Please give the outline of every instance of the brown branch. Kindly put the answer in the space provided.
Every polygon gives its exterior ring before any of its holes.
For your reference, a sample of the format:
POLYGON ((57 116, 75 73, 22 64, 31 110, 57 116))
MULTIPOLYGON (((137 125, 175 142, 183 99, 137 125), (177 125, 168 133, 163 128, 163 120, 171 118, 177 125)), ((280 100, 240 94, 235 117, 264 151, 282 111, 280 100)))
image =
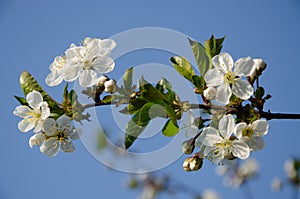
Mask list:
MULTIPOLYGON (((222 106, 211 104, 191 104, 190 109, 203 109, 207 110, 211 109, 216 110, 222 110, 226 112, 227 114, 230 113, 234 114, 238 112, 239 111, 237 108, 231 107, 222 106)), ((277 119, 300 119, 300 114, 281 113, 272 113, 269 111, 267 112, 263 111, 259 111, 261 118, 264 118, 268 120, 277 119)), ((85 109, 97 106, 111 105, 115 105, 119 102, 112 101, 114 102, 106 103, 101 102, 99 103, 94 103, 82 105, 83 109, 85 109)))

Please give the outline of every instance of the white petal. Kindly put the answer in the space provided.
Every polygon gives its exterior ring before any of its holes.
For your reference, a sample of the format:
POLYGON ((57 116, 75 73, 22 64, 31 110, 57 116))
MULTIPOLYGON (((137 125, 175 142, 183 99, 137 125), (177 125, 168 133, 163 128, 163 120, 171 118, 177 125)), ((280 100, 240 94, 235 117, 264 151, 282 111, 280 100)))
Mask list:
POLYGON ((71 82, 77 79, 79 75, 79 73, 81 69, 79 65, 75 64, 66 64, 63 70, 63 77, 65 81, 71 82))
POLYGON ((45 80, 45 81, 48 86, 56 86, 60 84, 62 82, 63 78, 62 74, 58 74, 57 72, 53 72, 49 74, 48 75, 45 80))
POLYGON ((22 120, 18 123, 18 129, 22 132, 27 132, 32 129, 34 128, 35 124, 35 120, 32 118, 26 118, 22 120))
POLYGON ((33 110, 31 109, 27 106, 21 105, 23 106, 20 106, 16 107, 13 113, 14 115, 24 118, 28 117, 28 113, 29 113, 33 110))
POLYGON ((62 130, 66 128, 69 128, 71 121, 71 120, 68 116, 64 115, 60 116, 56 121, 57 125, 59 130, 62 130))
POLYGON ((115 48, 116 46, 116 42, 114 40, 110 39, 103 39, 101 42, 101 47, 103 47, 107 48, 111 50, 115 48))
POLYGON ((258 136, 263 136, 267 134, 268 132, 269 125, 267 121, 263 120, 257 120, 253 122, 252 125, 253 130, 255 135, 258 136))
POLYGON ((31 149, 34 145, 40 145, 43 141, 44 143, 45 137, 46 136, 42 133, 37 133, 30 137, 29 141, 29 145, 31 149))
POLYGON ((80 137, 80 133, 81 133, 80 129, 76 129, 75 127, 71 127, 69 131, 67 132, 67 136, 73 140, 75 140, 79 138, 80 137))
POLYGON ((216 129, 211 127, 208 127, 204 128, 204 129, 202 133, 204 137, 203 141, 202 141, 204 145, 209 146, 211 146, 215 144, 220 138, 220 137, 216 129))
POLYGON ((232 95, 232 91, 228 83, 225 83, 223 84, 217 88, 216 99, 219 102, 224 104, 228 104, 231 96, 232 95))
POLYGON ((226 73, 230 71, 232 71, 233 65, 234 63, 232 58, 231 55, 225 52, 224 52, 217 55, 212 58, 212 64, 217 68, 223 70, 224 73, 226 73))
POLYGON ((224 138, 229 138, 232 134, 233 133, 234 133, 235 124, 234 119, 232 115, 224 115, 221 119, 219 123, 219 129, 220 133, 223 137, 224 138))
POLYGON ((250 98, 253 93, 253 88, 249 83, 248 81, 240 79, 237 79, 232 86, 232 93, 236 95, 239 98, 243 100, 246 100, 250 98))
POLYGON ((108 57, 100 57, 96 59, 93 63, 95 70, 97 70, 97 72, 102 73, 107 73, 113 70, 115 65, 114 60, 112 58, 108 57))
POLYGON ((40 147, 40 151, 48 156, 52 157, 56 155, 59 151, 60 147, 60 142, 54 138, 50 138, 50 139, 45 140, 43 144, 40 147))
POLYGON ((56 121, 55 120, 51 118, 47 118, 47 119, 43 121, 43 124, 42 129, 46 134, 50 136, 54 134, 55 134, 57 127, 56 121))
POLYGON ((30 107, 34 109, 38 109, 40 108, 40 104, 43 100, 43 99, 42 95, 39 92, 35 91, 31 91, 33 92, 28 93, 26 97, 26 99, 30 107))
POLYGON ((231 149, 232 153, 235 157, 237 157, 241 159, 246 159, 248 158, 250 154, 250 150, 247 144, 244 142, 240 140, 234 140, 232 143, 231 149))
POLYGON ((35 128, 34 128, 33 132, 37 133, 41 131, 42 129, 43 121, 41 120, 37 120, 35 124, 35 128))
POLYGON ((79 83, 81 87, 90 87, 96 84, 97 84, 98 76, 97 78, 97 73, 93 70, 84 70, 80 73, 79 78, 79 83))
POLYGON ((48 107, 48 103, 47 102, 43 102, 40 104, 41 108, 40 106, 41 112, 41 119, 45 119, 49 117, 50 115, 50 108, 48 107))
POLYGON ((242 136, 242 130, 248 126, 245 122, 243 122, 238 124, 237 124, 234 130, 234 134, 238 137, 236 138, 241 138, 242 136))
POLYGON ((260 137, 253 137, 253 139, 251 139, 248 143, 251 150, 255 151, 263 149, 265 147, 265 143, 263 139, 260 137))
POLYGON ((204 79, 208 87, 213 86, 218 86, 222 84, 224 80, 224 73, 222 72, 218 69, 211 69, 207 71, 204 76, 204 79))
POLYGON ((62 151, 67 152, 74 152, 75 151, 75 147, 73 145, 72 141, 68 140, 63 140, 65 141, 61 142, 61 147, 62 151))
POLYGON ((253 59, 250 57, 244 57, 246 58, 241 58, 237 60, 235 64, 234 73, 238 76, 248 76, 253 73, 256 67, 255 67, 253 59))

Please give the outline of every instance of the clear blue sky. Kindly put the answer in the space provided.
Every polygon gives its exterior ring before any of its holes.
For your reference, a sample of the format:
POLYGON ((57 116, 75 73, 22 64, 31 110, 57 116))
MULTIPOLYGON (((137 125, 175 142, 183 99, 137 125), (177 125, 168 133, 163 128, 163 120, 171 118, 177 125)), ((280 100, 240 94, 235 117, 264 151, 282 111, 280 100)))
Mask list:
MULTIPOLYGON (((157 0, 147 1, 96 1, 62 0, 58 1, 16 0, 0 0, 0 30, 1 46, 0 51, 2 75, 0 79, 2 88, 1 98, 0 169, 0 198, 9 199, 30 198, 34 199, 41 198, 45 199, 56 198, 134 198, 138 192, 128 191, 124 185, 126 174, 107 169, 89 154, 80 142, 76 142, 76 154, 60 154, 54 158, 49 158, 40 153, 37 148, 29 149, 28 142, 31 133, 23 134, 17 130, 18 118, 11 113, 18 104, 12 96, 22 94, 18 81, 20 73, 25 69, 31 72, 54 98, 60 99, 62 87, 49 88, 45 85, 44 80, 48 72, 48 66, 56 55, 62 54, 72 41, 77 43, 87 36, 105 38, 130 29, 150 26, 168 28, 181 32, 201 42, 209 38, 211 34, 219 37, 226 35, 223 51, 229 51, 235 59, 245 56, 261 57, 269 64, 261 82, 264 87, 273 97, 267 104, 266 108, 276 112, 300 112, 299 93, 299 85, 300 63, 298 59, 300 55, 300 0, 281 0, 225 1, 221 0, 205 1, 200 0, 188 1, 161 1, 157 0)), ((259 178, 253 181, 250 186, 254 193, 255 198, 286 198, 292 196, 289 189, 279 194, 272 192, 270 188, 271 179, 275 176, 283 177, 283 163, 288 157, 293 156, 299 157, 300 121, 271 121, 269 134, 265 138, 267 148, 252 155, 260 161, 260 173, 259 178)), ((201 171, 193 173, 186 173, 181 168, 183 157, 173 164, 162 171, 172 175, 178 181, 191 186, 200 191, 206 188, 216 189, 224 198, 235 197, 239 198, 243 196, 243 191, 233 191, 222 186, 222 179, 214 174, 215 166, 207 162, 201 171)), ((169 54, 164 54, 150 57, 129 55, 130 60, 126 59, 120 59, 117 64, 127 67, 137 64, 152 62, 168 64, 169 54)), ((185 198, 185 195, 168 196, 164 194, 161 198, 185 198)))

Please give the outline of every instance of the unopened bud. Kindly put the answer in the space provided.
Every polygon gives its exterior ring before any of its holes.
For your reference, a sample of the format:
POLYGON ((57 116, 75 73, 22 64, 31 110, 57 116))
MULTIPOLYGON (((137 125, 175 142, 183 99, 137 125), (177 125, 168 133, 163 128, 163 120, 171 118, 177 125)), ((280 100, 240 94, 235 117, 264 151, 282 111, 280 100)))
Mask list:
POLYGON ((211 87, 207 87, 209 88, 205 89, 203 93, 205 98, 208 100, 212 100, 215 99, 216 93, 216 89, 215 88, 210 86, 211 87))
POLYGON ((103 91, 110 93, 114 93, 116 90, 116 81, 112 79, 111 80, 105 81, 104 86, 105 86, 105 90, 103 91))
POLYGON ((191 154, 194 150, 195 147, 194 142, 194 138, 190 138, 192 139, 187 140, 182 143, 182 151, 186 154, 191 154))
POLYGON ((266 68, 267 64, 261 59, 253 59, 255 69, 249 76, 251 82, 254 82, 255 79, 262 74, 262 73, 266 68))
POLYGON ((202 167, 203 163, 203 159, 197 156, 192 156, 194 157, 190 157, 186 159, 185 160, 183 164, 183 166, 184 170, 189 172, 190 171, 196 171, 198 170, 202 167))
POLYGON ((100 77, 99 78, 97 84, 99 86, 103 86, 105 82, 109 80, 109 78, 107 76, 103 75, 100 77))

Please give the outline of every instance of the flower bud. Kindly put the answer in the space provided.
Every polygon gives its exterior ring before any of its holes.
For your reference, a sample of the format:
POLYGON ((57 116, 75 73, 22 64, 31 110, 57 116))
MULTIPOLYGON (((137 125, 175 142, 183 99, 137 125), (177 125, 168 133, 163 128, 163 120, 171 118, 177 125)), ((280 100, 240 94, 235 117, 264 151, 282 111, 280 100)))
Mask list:
POLYGON ((182 151, 186 154, 191 154, 194 150, 195 146, 194 143, 194 139, 192 138, 188 140, 187 140, 182 143, 182 151))
POLYGON ((194 157, 190 157, 186 159, 185 160, 183 164, 183 166, 184 170, 189 172, 190 171, 196 171, 200 169, 202 167, 203 163, 203 159, 198 156, 192 156, 194 157))
POLYGON ((105 90, 103 91, 110 93, 114 93, 116 90, 116 81, 112 79, 111 80, 105 81, 104 86, 105 86, 105 90))
POLYGON ((203 93, 205 98, 208 100, 212 100, 215 99, 216 93, 216 89, 213 87, 207 87, 209 88, 205 89, 203 93))
POLYGON ((262 74, 262 73, 266 68, 267 65, 266 64, 262 59, 253 59, 255 69, 249 76, 251 82, 254 82, 255 79, 262 74))
POLYGON ((109 80, 109 78, 107 76, 103 75, 100 77, 99 78, 97 82, 98 87, 99 86, 103 86, 105 82, 109 80))

